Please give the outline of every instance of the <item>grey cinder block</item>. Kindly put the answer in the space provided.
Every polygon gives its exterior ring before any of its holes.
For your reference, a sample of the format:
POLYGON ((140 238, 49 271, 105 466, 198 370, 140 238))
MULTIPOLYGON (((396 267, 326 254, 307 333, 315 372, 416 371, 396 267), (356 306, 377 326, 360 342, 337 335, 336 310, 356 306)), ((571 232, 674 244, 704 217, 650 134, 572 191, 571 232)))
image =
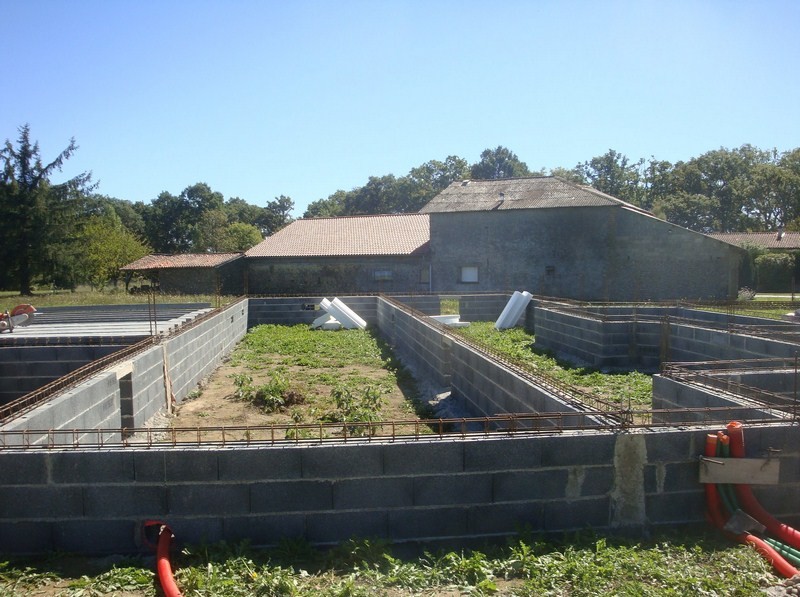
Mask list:
POLYGON ((568 473, 567 469, 552 469, 540 471, 519 471, 493 474, 493 497, 495 502, 516 501, 530 501, 552 499, 563 499, 567 485, 568 473))
POLYGON ((414 479, 414 502, 415 506, 450 504, 490 503, 492 499, 492 478, 490 474, 463 474, 457 475, 420 476, 414 479))
POLYGON ((388 475, 396 475, 409 474, 416 475, 434 473, 458 473, 464 471, 464 451, 469 442, 419 442, 421 443, 389 444, 383 446, 384 472, 388 475))
POLYGON ((164 516, 168 513, 167 506, 167 488, 162 485, 101 485, 85 487, 84 512, 87 517, 105 518, 145 516, 150 518, 164 516))
POLYGON ((542 452, 544 443, 550 438, 504 438, 492 440, 464 442, 465 470, 469 472, 525 469, 536 468, 542 466, 542 452))
POLYGON ((78 517, 83 517, 83 488, 79 486, 48 486, 0 486, 0 519, 24 519, 37 518, 52 519, 78 517))
POLYGON ((397 539, 420 539, 442 537, 464 536, 468 531, 469 509, 465 507, 442 507, 438 508, 419 508, 395 510, 390 510, 388 514, 388 535, 397 539))
POLYGON ((364 477, 383 474, 383 467, 381 446, 376 444, 363 444, 359 445, 340 445, 307 447, 301 452, 302 474, 303 478, 341 478, 364 477))
POLYGON ((216 517, 223 515, 240 515, 249 513, 249 488, 245 485, 234 485, 184 484, 184 485, 168 485, 168 510, 171 515, 183 516, 190 515, 202 515, 216 517))
POLYGON ((310 541, 326 543, 333 542, 340 542, 355 537, 386 537, 388 533, 388 517, 386 511, 353 511, 349 512, 335 512, 320 514, 307 514, 306 519, 306 529, 307 537, 310 541))
POLYGON ((544 529, 548 531, 560 531, 607 527, 609 523, 609 497, 600 497, 598 498, 588 498, 570 501, 564 500, 546 502, 544 506, 544 529))
POLYGON ((305 530, 305 514, 293 514, 281 513, 279 514, 259 514, 242 517, 224 517, 223 522, 223 532, 225 540, 231 542, 236 542, 247 540, 254 546, 269 546, 276 545, 283 538, 302 538, 305 530))
POLYGON ((297 450, 285 449, 256 448, 248 449, 238 448, 218 452, 219 481, 240 480, 266 480, 299 478, 301 474, 301 452, 297 450))
POLYGON ((166 481, 170 483, 188 481, 216 481, 218 476, 217 451, 203 450, 171 450, 164 453, 166 481))
POLYGON ((336 482, 333 484, 334 508, 339 509, 382 508, 409 507, 414 505, 414 480, 410 477, 378 477, 369 479, 348 479, 336 482))
POLYGON ((277 512, 329 510, 333 508, 333 486, 331 481, 301 480, 294 480, 290 481, 279 481, 253 484, 250 488, 250 513, 270 513, 277 512))
POLYGON ((470 507, 468 513, 468 526, 470 534, 489 535, 500 533, 506 533, 511 534, 521 532, 527 528, 535 531, 543 528, 544 512, 544 505, 540 502, 519 502, 517 503, 500 503, 470 507))
POLYGON ((57 483, 100 483, 133 481, 135 477, 134 462, 134 457, 132 453, 121 451, 100 452, 96 451, 73 451, 69 452, 55 452, 50 455, 52 482, 57 483))
POLYGON ((560 466, 602 464, 609 464, 613 462, 616 439, 615 435, 610 433, 598 434, 588 434, 582 434, 553 436, 543 443, 541 459, 542 466, 560 466))

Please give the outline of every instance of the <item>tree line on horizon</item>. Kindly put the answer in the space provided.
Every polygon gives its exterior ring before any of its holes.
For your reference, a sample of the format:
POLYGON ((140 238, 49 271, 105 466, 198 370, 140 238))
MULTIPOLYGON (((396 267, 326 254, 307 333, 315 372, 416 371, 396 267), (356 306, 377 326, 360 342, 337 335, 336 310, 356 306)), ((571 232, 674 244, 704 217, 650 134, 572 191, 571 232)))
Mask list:
MULTIPOLYGON (((74 139, 52 162, 44 163, 27 124, 19 127, 16 145, 7 139, 0 152, 0 232, 3 237, 0 252, 6 271, 0 287, 30 294, 35 284, 68 289, 83 283, 98 288, 117 283, 122 266, 149 253, 225 252, 244 251, 293 221, 294 201, 284 194, 259 207, 239 197, 226 198, 203 182, 192 184, 176 195, 165 190, 148 203, 99 195, 89 172, 55 185, 49 179, 78 148, 74 139)), ((485 149, 475 163, 454 155, 420 164, 403 176, 370 176, 366 183, 349 191, 340 190, 309 204, 302 217, 307 218, 416 212, 452 182, 465 179, 494 179, 534 176, 557 176, 576 184, 586 185, 647 210, 668 221, 699 232, 728 232, 800 230, 800 148, 782 152, 745 145, 734 149, 721 148, 675 164, 654 158, 633 160, 613 150, 572 167, 532 170, 508 148, 485 149)))

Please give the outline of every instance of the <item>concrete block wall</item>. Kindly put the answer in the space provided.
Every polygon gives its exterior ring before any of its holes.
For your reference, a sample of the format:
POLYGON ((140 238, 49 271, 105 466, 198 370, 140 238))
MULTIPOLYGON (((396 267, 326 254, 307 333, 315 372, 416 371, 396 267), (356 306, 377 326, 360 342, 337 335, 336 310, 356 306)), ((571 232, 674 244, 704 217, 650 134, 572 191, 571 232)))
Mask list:
POLYGON ((382 298, 377 299, 377 325, 381 335, 390 345, 398 358, 415 373, 418 380, 426 379, 439 386, 447 386, 450 382, 451 371, 450 354, 450 340, 437 328, 405 312, 382 298))
MULTIPOLYGON (((402 362, 415 371, 420 378, 428 379, 441 386, 449 385, 454 398, 460 401, 462 408, 476 416, 491 416, 504 413, 575 412, 575 408, 559 399, 549 391, 534 384, 509 369, 460 342, 442 333, 439 329, 407 313, 381 298, 378 303, 378 328, 402 362)), ((591 424, 592 420, 583 421, 583 415, 578 415, 584 424, 591 424)))
POLYGON ((410 307, 427 315, 441 315, 441 304, 442 298, 449 298, 438 295, 392 295, 392 298, 410 307))
POLYGON ((573 314, 556 311, 537 305, 534 316, 536 333, 535 344, 537 349, 552 351, 560 357, 564 359, 599 367, 604 359, 604 326, 601 320, 588 317, 580 317, 573 314))
MULTIPOLYGON (((291 325, 302 324, 309 324, 326 312, 319 310, 319 304, 324 297, 320 296, 314 297, 286 297, 252 298, 248 300, 248 328, 263 324, 291 325)), ((377 321, 377 296, 338 296, 342 301, 370 325, 375 325, 377 321)), ((331 295, 327 299, 331 300, 335 297, 331 295)))
POLYGON ((768 358, 776 357, 783 358, 793 358, 800 349, 799 344, 768 338, 737 333, 670 322, 669 326, 670 330, 668 360, 678 362, 720 360, 734 360, 768 358))
POLYGON ((800 347, 794 343, 703 326, 704 322, 715 324, 725 321, 742 325, 771 324, 762 318, 741 318, 725 314, 672 308, 599 308, 587 311, 587 315, 552 310, 538 304, 535 311, 536 348, 554 351, 559 357, 600 368, 631 367, 654 371, 660 363, 663 349, 666 361, 683 362, 769 358, 773 357, 792 358, 800 347), (653 321, 665 315, 678 312, 682 318, 697 316, 698 325, 671 320, 653 321), (612 319, 604 320, 599 317, 613 315, 612 319))
POLYGON ((164 376, 164 346, 157 345, 138 355, 132 361, 132 371, 131 375, 132 389, 131 419, 129 427, 142 427, 150 418, 167 405, 167 400, 164 376))
MULTIPOLYGON (((698 482, 699 462, 705 435, 717 428, 628 433, 588 432, 520 437, 491 436, 485 439, 272 447, 142 450, 49 450, 0 453, 0 553, 28 554, 58 551, 93 553, 131 553, 147 551, 139 537, 144 520, 163 520, 171 526, 179 543, 250 540, 254 545, 274 545, 282 538, 303 538, 316 544, 331 544, 356 536, 405 541, 491 537, 514 534, 527 524, 535 531, 558 533, 589 528, 603 530, 705 522, 703 486, 698 482)), ((748 455, 761 455, 770 447, 781 450, 781 486, 753 489, 765 506, 781 517, 797 517, 800 489, 797 428, 785 427, 746 431, 748 455)))
MULTIPOLYGON (((451 390, 454 397, 460 400, 465 409, 477 416, 490 416, 509 413, 544 413, 549 412, 576 413, 574 420, 565 414, 564 423, 574 425, 584 424, 591 425, 593 420, 577 413, 576 408, 564 402, 547 390, 532 383, 501 364, 487 358, 466 345, 453 341, 450 349, 451 359, 451 390)), ((550 426, 554 423, 544 422, 550 426)))
MULTIPOLYGON (((197 325, 84 381, 73 388, 45 402, 30 412, 1 427, 0 430, 99 429, 119 429, 123 427, 141 426, 156 412, 165 406, 167 398, 164 376, 164 358, 168 362, 173 396, 180 401, 229 353, 246 332, 247 302, 240 302, 197 325), (131 404, 123 409, 120 398, 122 380, 126 375, 130 375, 131 404)), ((36 441, 47 441, 45 435, 36 441)))
MULTIPOLYGON (((0 426, 0 431, 41 430, 27 435, 4 435, 5 445, 23 445, 27 443, 34 445, 48 444, 47 430, 100 429, 119 429, 122 425, 120 409, 120 392, 116 374, 111 371, 105 371, 90 378, 5 425, 0 426)), ((86 434, 77 436, 80 440, 85 438, 86 434)), ((117 434, 108 440, 119 439, 117 434)))
POLYGON ((103 345, 50 345, 43 346, 31 345, 0 346, 0 404, 5 404, 39 388, 95 360, 125 347, 119 344, 105 344, 103 345))
POLYGON ((779 412, 757 407, 747 401, 723 394, 713 388, 687 384, 680 381, 658 375, 653 375, 653 409, 659 410, 695 408, 731 408, 739 410, 726 411, 722 413, 716 413, 712 411, 687 413, 682 411, 669 413, 654 413, 654 421, 658 422, 679 423, 690 421, 700 422, 722 418, 729 419, 759 419, 782 418, 779 412))
POLYGON ((508 301, 511 297, 511 293, 504 294, 483 294, 469 295, 467 294, 460 296, 459 306, 460 320, 468 322, 477 321, 496 321, 502 312, 508 301))
POLYGON ((210 374, 230 352, 247 331, 248 315, 247 301, 242 301, 231 306, 191 328, 164 341, 164 349, 167 359, 173 394, 178 402, 186 397, 202 379, 210 374))

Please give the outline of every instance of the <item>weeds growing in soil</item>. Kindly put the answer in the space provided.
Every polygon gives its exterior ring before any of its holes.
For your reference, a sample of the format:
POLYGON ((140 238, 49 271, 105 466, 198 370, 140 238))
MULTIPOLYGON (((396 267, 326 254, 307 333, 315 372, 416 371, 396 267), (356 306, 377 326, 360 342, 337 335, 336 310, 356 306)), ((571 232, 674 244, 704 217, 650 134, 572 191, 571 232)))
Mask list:
POLYGON ((465 328, 457 328, 456 332, 502 355, 536 373, 543 374, 584 390, 605 401, 619 403, 621 408, 649 408, 652 404, 652 376, 635 371, 616 373, 604 373, 589 367, 577 367, 557 360, 550 353, 536 349, 534 336, 520 327, 497 331, 492 322, 476 322, 465 328))
MULTIPOLYGON (((351 539, 329 550, 321 550, 299 539, 283 539, 276 547, 266 550, 255 549, 246 543, 187 546, 171 558, 176 580, 183 596, 241 597, 259 595, 322 596, 429 595, 437 594, 538 596, 543 595, 593 596, 597 594, 651 596, 714 595, 760 596, 766 586, 778 584, 764 560, 750 548, 697 532, 664 532, 646 541, 606 537, 584 532, 553 541, 523 533, 502 543, 451 551, 423 550, 417 555, 398 556, 386 542, 379 539, 351 539)), ((97 573, 67 572, 59 568, 59 559, 53 558, 39 564, 0 562, 0 595, 35 595, 34 589, 57 585, 62 588, 44 594, 72 597, 118 594, 128 597, 157 596, 155 576, 150 565, 132 562, 97 573)))

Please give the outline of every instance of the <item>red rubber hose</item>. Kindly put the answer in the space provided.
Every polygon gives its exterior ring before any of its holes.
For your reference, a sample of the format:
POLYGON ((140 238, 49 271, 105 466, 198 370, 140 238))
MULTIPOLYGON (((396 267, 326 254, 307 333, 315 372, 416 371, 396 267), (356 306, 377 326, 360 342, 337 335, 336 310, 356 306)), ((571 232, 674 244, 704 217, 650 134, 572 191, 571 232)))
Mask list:
POLYGON ((172 536, 171 530, 166 525, 162 525, 159 535, 157 550, 157 572, 161 586, 166 597, 182 597, 180 592, 174 580, 173 574, 169 558, 169 553, 172 536))
MULTIPOLYGON (((735 534, 725 530, 725 520, 721 510, 721 499, 716 485, 712 483, 705 483, 705 490, 708 515, 712 523, 731 539, 751 546, 766 560, 771 564, 777 573, 786 578, 790 578, 799 573, 795 568, 772 547, 757 537, 745 532, 739 534, 735 534)), ((708 434, 706 439, 705 452, 706 457, 712 457, 716 456, 717 436, 713 434, 708 434)))
MULTIPOLYGON (((800 550, 800 533, 790 526, 780 522, 767 512, 754 496, 749 485, 743 484, 735 484, 735 490, 742 508, 751 516, 760 522, 774 536, 781 541, 795 548, 800 550)), ((732 421, 727 426, 727 431, 730 438, 730 451, 732 456, 740 458, 745 456, 745 449, 742 422, 732 421)))

